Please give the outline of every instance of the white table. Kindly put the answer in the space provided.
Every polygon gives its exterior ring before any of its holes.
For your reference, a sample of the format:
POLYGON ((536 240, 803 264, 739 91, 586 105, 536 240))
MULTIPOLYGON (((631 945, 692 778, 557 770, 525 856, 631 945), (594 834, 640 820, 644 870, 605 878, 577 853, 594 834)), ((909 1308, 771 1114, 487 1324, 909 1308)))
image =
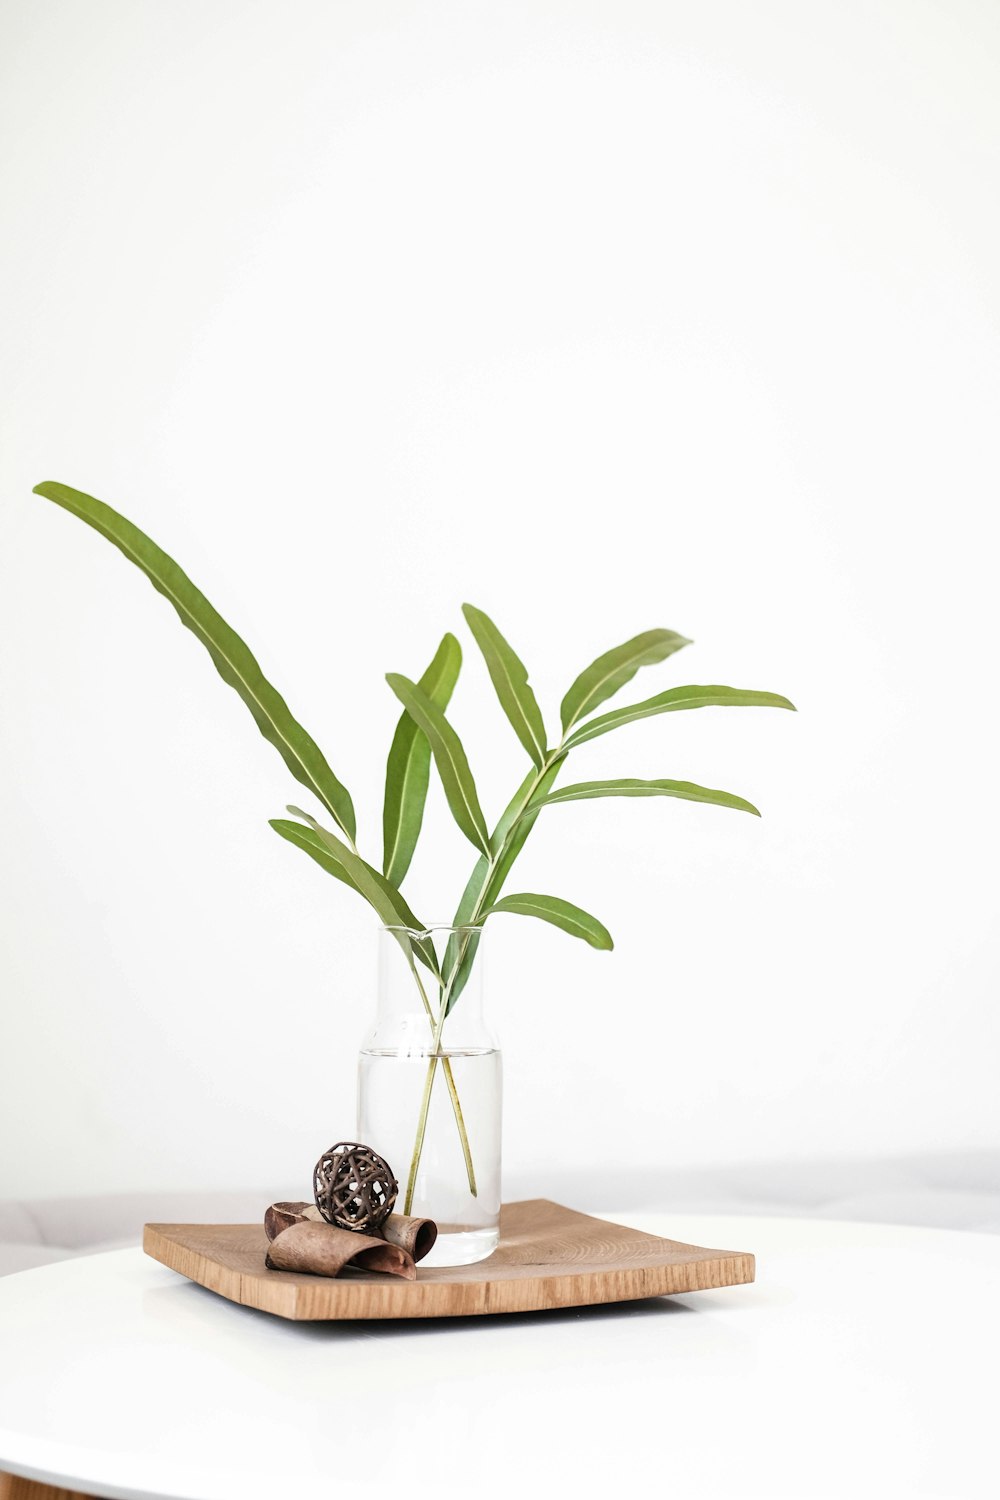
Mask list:
POLYGON ((676 1497, 838 1497, 997 1497, 997 1343, 1000 1332, 1000 1236, 816 1221, 641 1214, 621 1218, 639 1228, 704 1245, 757 1252, 757 1284, 599 1309, 425 1323, 294 1324, 228 1303, 132 1250, 105 1253, 0 1279, 0 1469, 93 1494, 185 1500, 282 1500, 289 1495, 347 1496, 371 1491, 359 1477, 370 1462, 380 1464, 375 1484, 421 1498, 611 1494, 638 1488, 676 1497), (342 1465, 356 1479, 336 1481, 342 1465))

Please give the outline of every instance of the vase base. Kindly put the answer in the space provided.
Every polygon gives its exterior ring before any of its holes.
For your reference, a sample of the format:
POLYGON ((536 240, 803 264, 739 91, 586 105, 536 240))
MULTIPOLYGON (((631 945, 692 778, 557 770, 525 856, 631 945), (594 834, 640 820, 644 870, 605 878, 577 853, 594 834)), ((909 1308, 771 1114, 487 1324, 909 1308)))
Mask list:
POLYGON ((461 1266, 475 1263, 489 1257, 499 1244, 499 1227, 494 1227, 464 1230, 450 1230, 442 1225, 432 1250, 420 1261, 420 1268, 429 1267, 435 1268, 461 1266))

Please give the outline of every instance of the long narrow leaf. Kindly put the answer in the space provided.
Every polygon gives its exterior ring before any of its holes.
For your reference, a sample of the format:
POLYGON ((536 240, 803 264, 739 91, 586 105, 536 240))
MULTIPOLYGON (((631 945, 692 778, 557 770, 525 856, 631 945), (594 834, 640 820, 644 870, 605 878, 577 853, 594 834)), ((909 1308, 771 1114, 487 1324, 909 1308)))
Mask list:
POLYGON ((542 799, 538 807, 601 797, 642 797, 663 796, 741 810, 760 817, 759 811, 753 804, 737 795, 682 781, 662 780, 621 779, 580 783, 563 787, 542 799))
POLYGON ((564 697, 561 707, 561 718, 564 735, 579 720, 593 711, 629 681, 641 667, 662 661, 691 642, 674 631, 658 629, 643 633, 602 655, 580 674, 564 697))
MULTIPOLYGON (((466 985, 475 952, 458 931, 449 936, 444 955, 443 972, 449 987, 449 1011, 466 985)), ((475 865, 464 890, 454 917, 454 928, 464 928, 487 905, 486 888, 493 867, 486 855, 481 855, 475 865)), ((499 848, 506 834, 526 805, 526 800, 537 780, 537 772, 533 768, 527 775, 505 811, 494 833, 494 841, 499 848)))
MULTIPOLYGON (((455 926, 460 927, 470 922, 477 911, 480 913, 496 899, 537 818, 540 808, 536 803, 549 790, 558 775, 565 757, 560 757, 540 778, 535 770, 530 771, 502 815, 493 834, 492 845, 500 851, 494 865, 484 856, 477 861, 464 892, 454 919, 455 926)), ((449 1013, 465 987, 476 951, 456 935, 451 935, 446 948, 443 969, 448 987, 448 1007, 449 1013)))
MULTIPOLYGON (((409 712, 404 710, 398 722, 387 763, 383 816, 383 874, 398 888, 411 862, 421 827, 429 781, 431 751, 428 739, 409 712)), ((462 659, 459 641, 450 633, 445 635, 430 665, 417 685, 440 710, 446 709, 458 677, 462 659)))
MULTIPOLYGON (((346 872, 354 886, 378 914, 384 926, 406 928, 412 933, 426 931, 425 927, 414 914, 399 891, 381 874, 347 846, 339 837, 324 827, 309 814, 294 806, 289 806, 288 811, 308 824, 332 857, 346 872)), ((413 948, 436 976, 440 971, 437 957, 430 938, 413 939, 413 948)), ((277 827, 277 831, 288 837, 283 827, 277 827)), ((297 843, 304 847, 300 838, 297 843)), ((310 847, 306 852, 313 853, 310 847)))
POLYGON ((525 809, 516 817, 509 807, 498 827, 499 840, 504 845, 495 862, 485 895, 484 905, 495 901, 538 816, 546 796, 561 770, 565 757, 561 757, 539 778, 525 809))
POLYGON ((564 931, 587 942, 595 948, 610 951, 614 945, 610 933, 597 918, 572 904, 555 897, 533 894, 515 894, 504 898, 491 907, 485 916, 503 912, 533 916, 549 922, 564 931))
POLYGON ((332 771, 317 745, 291 714, 283 698, 264 676, 253 654, 178 565, 138 528, 104 502, 61 483, 45 482, 34 490, 87 523, 114 545, 147 576, 155 589, 171 602, 180 619, 208 651, 222 679, 236 691, 251 712, 262 735, 278 750, 293 776, 316 795, 351 840, 357 829, 351 796, 332 771))
POLYGON ((344 883, 351 889, 360 894, 358 887, 343 865, 337 860, 332 852, 313 829, 297 822, 285 819, 271 819, 269 824, 280 836, 309 855, 322 869, 344 883))
POLYGON ((672 689, 642 702, 611 711, 579 726, 566 742, 566 749, 572 748, 609 731, 637 720, 667 712, 714 706, 773 707, 794 710, 794 705, 781 695, 751 690, 742 690, 721 686, 702 686, 690 685, 672 689))
POLYGON ((539 770, 544 764, 546 756, 546 735, 543 718, 523 664, 494 623, 486 614, 469 604, 464 604, 463 614, 482 653, 499 700, 518 738, 539 770))
MULTIPOLYGON (((533 799, 544 795, 555 780, 561 765, 560 760, 540 778, 536 770, 529 771, 499 820, 491 840, 493 847, 503 849, 494 866, 484 855, 478 860, 467 883, 454 918, 454 926, 461 927, 468 923, 476 911, 484 909, 496 895, 499 888, 498 875, 506 874, 523 845, 539 811, 528 811, 533 799), (512 829, 515 829, 506 848, 504 846, 512 829), (486 891, 487 881, 491 891, 486 891)), ((444 967, 446 976, 450 971, 450 960, 455 954, 450 939, 444 967)))
POLYGON ((386 680, 429 741, 450 808, 459 826, 474 845, 488 855, 490 851, 489 833, 479 801, 475 783, 461 741, 443 713, 416 684, 399 674, 389 673, 386 680))

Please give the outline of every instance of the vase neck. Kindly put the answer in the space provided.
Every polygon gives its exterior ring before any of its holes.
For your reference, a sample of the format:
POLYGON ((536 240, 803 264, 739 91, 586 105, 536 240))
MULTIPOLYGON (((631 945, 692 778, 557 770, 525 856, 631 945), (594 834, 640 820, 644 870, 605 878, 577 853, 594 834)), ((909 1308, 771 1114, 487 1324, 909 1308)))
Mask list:
POLYGON ((483 961, 481 928, 442 927, 416 931, 400 927, 379 929, 378 988, 374 1035, 385 1045, 397 1046, 404 1038, 408 1044, 430 1045, 436 1032, 444 1047, 488 1045, 490 1041, 483 1014, 483 961))

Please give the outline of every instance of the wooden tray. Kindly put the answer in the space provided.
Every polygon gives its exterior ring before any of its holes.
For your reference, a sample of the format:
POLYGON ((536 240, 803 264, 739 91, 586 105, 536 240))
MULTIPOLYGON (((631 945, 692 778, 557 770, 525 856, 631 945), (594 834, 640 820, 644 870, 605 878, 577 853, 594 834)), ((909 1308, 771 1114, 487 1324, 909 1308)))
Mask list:
POLYGON ((532 1311, 635 1299, 748 1283, 754 1280, 754 1257, 747 1253, 706 1249, 675 1242, 579 1213, 542 1198, 503 1206, 500 1246, 488 1259, 463 1267, 418 1269, 416 1281, 407 1282, 387 1275, 353 1270, 334 1278, 268 1270, 264 1263, 267 1242, 262 1225, 146 1224, 143 1249, 153 1258, 232 1301, 295 1320, 421 1318, 532 1311))

